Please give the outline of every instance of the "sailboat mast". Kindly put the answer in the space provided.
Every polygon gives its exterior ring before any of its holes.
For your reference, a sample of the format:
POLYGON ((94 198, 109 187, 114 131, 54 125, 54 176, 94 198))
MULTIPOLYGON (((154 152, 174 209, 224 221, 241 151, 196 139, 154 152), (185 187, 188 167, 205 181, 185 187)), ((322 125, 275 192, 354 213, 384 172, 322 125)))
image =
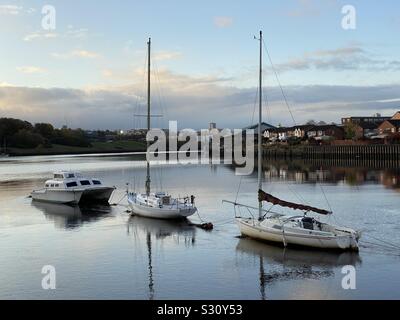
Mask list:
MULTIPOLYGON (((151 95, 151 82, 150 84, 151 78, 151 38, 149 38, 148 45, 148 75, 147 102, 147 131, 149 132, 151 127, 150 116, 151 118, 150 114, 151 110, 150 111, 151 101, 150 99, 151 95)), ((147 156, 147 167, 146 188, 146 193, 148 197, 150 194, 150 185, 151 181, 150 176, 150 164, 147 156)), ((147 141, 147 151, 149 147, 149 141, 147 141)))
MULTIPOLYGON (((258 190, 262 190, 262 131, 261 127, 262 121, 262 66, 263 62, 262 57, 262 31, 260 31, 260 39, 259 37, 260 45, 260 50, 259 83, 259 113, 258 134, 258 190)), ((262 215, 262 203, 263 202, 259 201, 259 219, 261 219, 262 215)))

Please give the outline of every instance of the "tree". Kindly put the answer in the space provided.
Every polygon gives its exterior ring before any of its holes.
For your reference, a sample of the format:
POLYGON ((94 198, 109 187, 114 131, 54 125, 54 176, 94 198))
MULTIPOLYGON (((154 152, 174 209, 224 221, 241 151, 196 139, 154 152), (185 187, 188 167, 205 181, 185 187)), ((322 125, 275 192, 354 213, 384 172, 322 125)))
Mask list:
POLYGON ((26 129, 21 129, 15 134, 11 137, 11 143, 14 147, 21 148, 35 148, 45 143, 44 139, 40 134, 34 133, 26 129))
POLYGON ((1 139, 8 138, 12 136, 18 132, 20 130, 24 129, 30 131, 33 129, 32 124, 26 121, 18 120, 20 119, 6 118, 0 118, 0 135, 1 139))
POLYGON ((345 134, 345 138, 349 140, 354 139, 356 136, 356 125, 354 123, 350 122, 349 122, 345 124, 344 128, 345 134))
POLYGON ((54 133, 54 128, 51 124, 45 123, 36 123, 34 127, 34 132, 39 134, 48 139, 52 138, 54 133))

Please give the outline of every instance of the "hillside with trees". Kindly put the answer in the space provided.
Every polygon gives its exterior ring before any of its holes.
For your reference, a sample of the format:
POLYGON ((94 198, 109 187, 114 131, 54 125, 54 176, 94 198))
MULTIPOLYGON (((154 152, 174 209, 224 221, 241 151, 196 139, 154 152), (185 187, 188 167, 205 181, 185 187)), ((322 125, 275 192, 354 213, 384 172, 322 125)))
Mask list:
POLYGON ((48 123, 39 123, 33 124, 24 120, 9 118, 0 118, 0 140, 1 152, 5 152, 17 155, 52 154, 77 153, 111 152, 140 151, 144 150, 144 143, 132 140, 125 141, 126 138, 118 136, 116 132, 108 131, 95 131, 95 138, 81 129, 73 129, 65 127, 59 129, 48 123))

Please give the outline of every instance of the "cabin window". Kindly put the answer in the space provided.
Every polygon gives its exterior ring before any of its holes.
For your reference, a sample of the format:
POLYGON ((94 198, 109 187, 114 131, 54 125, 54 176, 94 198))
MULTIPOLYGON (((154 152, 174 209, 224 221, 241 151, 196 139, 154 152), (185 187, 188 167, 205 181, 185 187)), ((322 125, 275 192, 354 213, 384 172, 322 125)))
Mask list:
POLYGON ((96 185, 101 185, 101 182, 98 180, 92 180, 93 184, 96 185))
POLYGON ((73 174, 67 174, 67 178, 75 178, 75 175, 73 174))
POLYGON ((51 184, 50 187, 54 187, 54 184, 51 184))
POLYGON ((84 186, 90 185, 90 182, 87 180, 84 180, 80 181, 80 183, 83 187, 84 186))
POLYGON ((75 182, 70 182, 65 185, 69 188, 72 187, 77 187, 77 183, 75 182))
POLYGON ((62 174, 55 174, 54 177, 56 179, 63 179, 64 178, 62 174))
POLYGON ((49 184, 44 185, 46 186, 47 189, 49 186, 49 184))
POLYGON ((58 187, 59 187, 59 184, 56 184, 53 186, 58 187))

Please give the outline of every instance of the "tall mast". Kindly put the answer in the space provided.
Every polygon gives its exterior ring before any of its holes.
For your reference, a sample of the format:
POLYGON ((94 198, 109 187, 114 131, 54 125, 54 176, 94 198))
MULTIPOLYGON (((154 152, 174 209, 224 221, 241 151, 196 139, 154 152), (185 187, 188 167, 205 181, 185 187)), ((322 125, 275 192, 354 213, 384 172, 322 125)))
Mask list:
MULTIPOLYGON (((150 108, 151 102, 150 98, 151 94, 151 88, 150 83, 151 79, 150 74, 151 76, 151 38, 149 38, 149 40, 147 44, 148 46, 148 75, 147 102, 147 131, 149 132, 151 128, 150 117, 150 108)), ((150 193, 150 185, 151 181, 150 176, 150 164, 147 156, 147 167, 146 188, 146 193, 148 197, 150 193)), ((147 141, 147 151, 149 147, 149 141, 147 141)))
MULTIPOLYGON (((258 190, 262 190, 262 131, 261 127, 262 121, 262 62, 263 64, 262 57, 262 46, 263 42, 262 37, 262 31, 260 31, 260 39, 259 37, 260 45, 260 50, 259 83, 259 112, 258 135, 258 190)), ((262 215, 262 201, 259 201, 259 219, 261 219, 262 215)))

